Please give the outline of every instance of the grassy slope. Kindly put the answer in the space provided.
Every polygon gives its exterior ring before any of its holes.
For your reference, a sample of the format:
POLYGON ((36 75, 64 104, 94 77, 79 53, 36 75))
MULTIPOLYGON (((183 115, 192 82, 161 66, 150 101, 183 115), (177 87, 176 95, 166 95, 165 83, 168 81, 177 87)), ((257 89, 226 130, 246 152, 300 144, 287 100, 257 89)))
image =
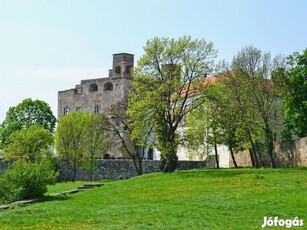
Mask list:
POLYGON ((24 227, 28 229, 168 229, 260 229, 264 216, 277 216, 284 219, 292 219, 297 216, 305 221, 307 227, 307 169, 301 169, 232 169, 230 170, 211 170, 181 171, 171 174, 153 174, 122 181, 111 182, 102 187, 72 195, 46 199, 46 201, 23 207, 16 208, 8 211, 0 212, 0 229, 20 229, 24 227))

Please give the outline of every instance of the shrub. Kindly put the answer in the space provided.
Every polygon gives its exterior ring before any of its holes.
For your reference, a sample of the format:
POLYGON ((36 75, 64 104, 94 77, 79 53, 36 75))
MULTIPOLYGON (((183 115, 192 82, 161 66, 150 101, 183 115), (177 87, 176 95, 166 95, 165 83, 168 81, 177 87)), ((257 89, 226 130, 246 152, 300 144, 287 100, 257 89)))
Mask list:
POLYGON ((29 199, 42 197, 47 190, 47 185, 55 184, 58 173, 54 171, 51 162, 46 160, 42 160, 41 162, 29 163, 24 160, 17 160, 8 168, 0 178, 0 202, 10 202, 23 199, 29 199))

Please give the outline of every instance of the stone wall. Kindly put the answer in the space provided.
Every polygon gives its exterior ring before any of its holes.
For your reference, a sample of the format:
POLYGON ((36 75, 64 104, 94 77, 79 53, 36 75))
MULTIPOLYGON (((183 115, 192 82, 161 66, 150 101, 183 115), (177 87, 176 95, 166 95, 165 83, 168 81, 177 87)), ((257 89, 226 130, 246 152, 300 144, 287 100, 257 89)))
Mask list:
MULTIPOLYGON (((108 179, 125 179, 137 176, 137 174, 132 160, 115 160, 99 160, 98 163, 97 172, 93 176, 93 180, 108 179)), ((203 161, 179 161, 177 168, 179 170, 186 170, 198 168, 206 168, 207 162, 203 161)), ((145 160, 143 162, 143 173, 146 174, 156 172, 160 172, 160 165, 161 161, 145 160)), ((76 180, 90 180, 90 175, 88 172, 81 170, 77 170, 76 180)), ((57 169, 60 173, 59 180, 65 180, 65 173, 64 166, 58 166, 57 169)), ((8 168, 8 162, 0 160, 0 174, 8 168)), ((70 181, 72 178, 72 172, 70 171, 68 177, 70 181)))
POLYGON ((4 161, 0 159, 0 174, 8 168, 8 162, 6 161, 4 161))
MULTIPOLYGON (((307 136, 298 140, 287 142, 275 142, 274 155, 274 159, 276 163, 277 167, 288 167, 303 166, 307 166, 307 136)), ((251 164, 250 156, 248 151, 244 151, 236 154, 235 157, 238 166, 243 167, 249 167, 253 164, 251 164)), ((270 159, 268 155, 263 155, 263 161, 266 167, 270 167, 271 163, 270 159)), ((232 160, 230 160, 230 167, 234 167, 232 160)))
MULTIPOLYGON (((97 172, 93 176, 93 180, 108 179, 125 179, 137 176, 137 174, 132 160, 99 160, 98 163, 97 172)), ((179 161, 177 168, 179 170, 186 170, 198 168, 206 168, 206 161, 179 161)), ((160 172, 160 161, 154 161, 144 160, 143 163, 143 173, 146 174, 156 172, 160 172)), ((90 180, 90 175, 87 171, 78 170, 76 177, 76 180, 90 180)), ((59 168, 60 174, 60 180, 65 180, 65 171, 63 167, 59 168)), ((72 177, 72 173, 69 173, 69 179, 73 178, 72 177)))

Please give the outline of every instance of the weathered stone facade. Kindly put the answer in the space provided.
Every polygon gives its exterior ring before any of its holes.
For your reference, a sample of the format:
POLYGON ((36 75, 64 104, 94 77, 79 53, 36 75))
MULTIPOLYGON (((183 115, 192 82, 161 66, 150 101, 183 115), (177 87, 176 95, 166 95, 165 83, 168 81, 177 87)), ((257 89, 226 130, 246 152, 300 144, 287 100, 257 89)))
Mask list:
MULTIPOLYGON (((98 113, 102 112, 111 118, 113 110, 117 105, 127 103, 129 90, 131 89, 131 82, 132 80, 130 70, 134 65, 134 54, 120 53, 118 54, 113 54, 113 68, 109 70, 109 77, 93 79, 82 80, 80 84, 75 86, 75 88, 58 92, 58 118, 73 111, 82 111, 98 113)), ((108 152, 112 157, 122 158, 125 157, 125 152, 123 151, 121 142, 117 139, 112 139, 115 135, 110 133, 110 137, 112 140, 112 144, 108 152)))
POLYGON ((131 87, 131 79, 130 70, 134 64, 134 56, 131 54, 123 53, 113 54, 113 68, 109 72, 109 77, 105 78, 89 79, 81 81, 81 84, 75 86, 75 88, 58 92, 58 119, 62 116, 72 111, 102 112, 108 113, 111 107, 116 104, 123 100, 127 100, 128 96, 128 92, 131 87))
MULTIPOLYGON (((136 171, 132 160, 125 159, 121 160, 98 160, 97 171, 93 176, 93 180, 110 179, 125 179, 137 176, 137 172, 136 171)), ((204 161, 179 161, 177 168, 179 170, 186 170, 198 168, 206 168, 208 162, 204 161)), ((144 174, 152 173, 161 171, 160 167, 161 161, 143 160, 143 170, 144 174)), ((87 172, 82 170, 78 170, 76 176, 76 180, 85 181, 90 179, 90 174, 87 172)), ((65 171, 63 168, 59 168, 60 174, 59 179, 64 181, 65 175, 65 171)), ((72 173, 68 177, 70 180, 72 177, 72 173)))
MULTIPOLYGON (((274 153, 274 159, 276 163, 277 167, 288 167, 303 166, 307 166, 307 136, 298 140, 294 140, 289 142, 275 142, 274 153)), ((243 167, 248 167, 252 166, 252 165, 248 150, 235 155, 236 163, 237 161, 238 166, 243 167)), ((266 167, 270 167, 271 163, 270 159, 268 155, 264 155, 262 158, 264 163, 266 167)), ((234 167, 232 160, 230 162, 230 167, 234 167)))

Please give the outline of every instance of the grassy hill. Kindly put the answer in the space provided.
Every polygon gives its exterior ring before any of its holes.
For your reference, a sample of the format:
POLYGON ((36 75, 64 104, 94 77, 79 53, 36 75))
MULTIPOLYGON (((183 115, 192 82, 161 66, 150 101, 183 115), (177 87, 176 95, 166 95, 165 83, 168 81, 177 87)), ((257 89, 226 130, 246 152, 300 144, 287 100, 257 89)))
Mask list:
POLYGON ((307 171, 305 167, 295 169, 224 169, 220 170, 210 169, 203 170, 181 171, 171 174, 152 174, 121 181, 107 182, 104 186, 72 195, 47 198, 38 203, 5 211, 0 211, 0 229, 132 229, 261 229, 264 217, 277 216, 281 219, 293 219, 297 216, 305 221, 304 226, 307 227, 307 171))

